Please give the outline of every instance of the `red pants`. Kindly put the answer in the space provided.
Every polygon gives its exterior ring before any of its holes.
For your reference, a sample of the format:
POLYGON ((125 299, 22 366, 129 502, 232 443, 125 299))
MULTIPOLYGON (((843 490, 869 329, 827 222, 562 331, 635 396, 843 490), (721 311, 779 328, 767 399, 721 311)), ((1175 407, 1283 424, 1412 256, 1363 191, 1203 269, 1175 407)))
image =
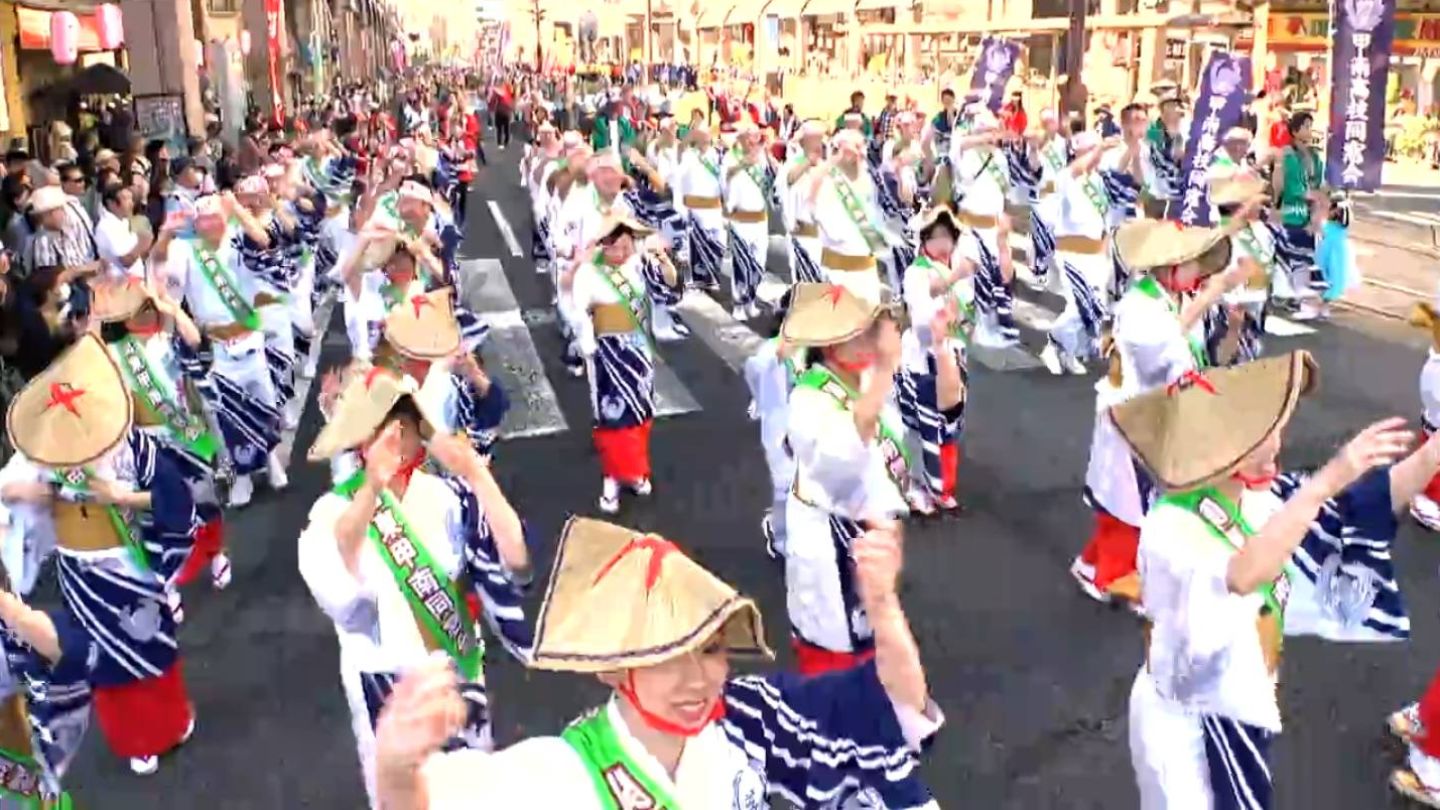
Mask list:
POLYGON ((94 686, 93 693, 95 714, 102 732, 110 748, 117 756, 128 758, 164 754, 180 744, 194 716, 182 674, 181 662, 177 661, 160 676, 115 686, 94 686))
POLYGON ((192 552, 176 576, 176 583, 181 586, 190 584, 211 561, 218 554, 223 550, 223 519, 217 518, 204 524, 196 530, 192 552))
POLYGON ((1423 752, 1432 757, 1440 758, 1440 671, 1437 672, 1419 702, 1419 719, 1425 731, 1412 742, 1423 752))
POLYGON ((1081 561, 1095 568, 1094 585, 1103 592, 1112 582, 1135 572, 1140 530, 1118 519, 1106 512, 1095 510, 1095 526, 1090 540, 1082 552, 1081 561))
POLYGON ((604 476, 625 483, 633 483, 649 478, 651 473, 649 445, 652 421, 648 420, 640 425, 627 428, 592 428, 592 435, 600 460, 604 476))
POLYGON ((848 670, 873 658, 874 654, 873 649, 860 653, 838 652, 822 649, 792 636, 791 641, 792 650, 797 658, 797 668, 802 675, 811 676, 832 672, 848 670))
POLYGON ((956 442, 947 442, 940 445, 940 464, 942 479, 942 496, 949 498, 955 497, 958 474, 958 466, 960 459, 960 448, 956 442))
POLYGON ((1425 496, 1435 502, 1440 503, 1440 473, 1436 473, 1438 474, 1430 480, 1423 492, 1425 496))

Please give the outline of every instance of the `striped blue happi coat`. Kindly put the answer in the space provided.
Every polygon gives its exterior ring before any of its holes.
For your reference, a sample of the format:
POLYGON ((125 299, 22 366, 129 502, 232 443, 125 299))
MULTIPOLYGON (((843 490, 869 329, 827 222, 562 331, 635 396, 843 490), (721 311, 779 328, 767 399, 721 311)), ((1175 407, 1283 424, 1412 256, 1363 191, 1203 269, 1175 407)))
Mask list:
POLYGON ((590 361, 592 413, 596 426, 602 428, 630 428, 644 423, 654 418, 654 366, 648 341, 640 331, 630 333, 601 335, 596 338, 597 349, 590 361))
POLYGON ((998 257, 977 232, 971 231, 970 236, 977 243, 980 269, 975 276, 975 303, 979 312, 993 315, 1001 337, 1008 340, 1018 340, 1019 332, 1013 320, 1013 292, 1003 278, 998 257))
POLYGON ((688 239, 689 255, 692 277, 696 283, 704 285, 715 285, 719 283, 723 259, 726 251, 724 230, 708 230, 692 211, 688 218, 688 239))
MULTIPOLYGON (((964 426, 965 404, 964 399, 952 409, 942 411, 938 406, 938 372, 937 361, 932 350, 927 358, 927 372, 922 374, 903 367, 896 375, 896 402, 903 424, 919 438, 924 486, 932 497, 939 498, 944 493, 943 475, 941 465, 941 445, 959 442, 964 426)), ((963 384, 968 384, 968 374, 963 356, 956 352, 963 384)))
POLYGON ((207 340, 198 350, 192 350, 177 340, 177 358, 183 372, 193 383, 210 423, 226 449, 221 465, 224 475, 247 474, 264 469, 268 455, 280 442, 281 415, 278 403, 263 402, 229 379, 213 371, 213 360, 207 340))
POLYGON ((61 792, 61 781, 79 749, 88 728, 92 699, 89 681, 92 665, 98 661, 99 650, 93 638, 65 608, 57 607, 46 612, 54 627, 60 652, 60 659, 52 663, 12 633, 9 628, 0 625, 0 647, 7 672, 7 690, 23 692, 31 731, 32 750, 40 767, 44 791, 54 794, 61 792))

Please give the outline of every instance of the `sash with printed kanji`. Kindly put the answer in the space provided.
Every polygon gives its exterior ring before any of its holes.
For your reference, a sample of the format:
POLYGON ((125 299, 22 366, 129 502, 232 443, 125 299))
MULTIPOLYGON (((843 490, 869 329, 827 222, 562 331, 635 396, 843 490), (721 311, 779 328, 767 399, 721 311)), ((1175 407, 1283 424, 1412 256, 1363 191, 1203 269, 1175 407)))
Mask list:
MULTIPOLYGON (((382 196, 379 201, 380 206, 398 225, 402 236, 409 239, 418 239, 423 235, 406 222, 400 215, 398 208, 398 192, 391 191, 382 196)), ((420 278, 428 287, 431 281, 429 272, 424 263, 419 261, 417 256, 416 265, 417 272, 420 278)))
POLYGON ((619 268, 606 262, 601 251, 597 252, 592 262, 600 276, 614 293, 621 298, 637 331, 644 336, 652 351, 659 353, 650 329, 651 315, 651 301, 644 289, 637 289, 619 268))
MULTIPOLYGON (((447 653, 464 679, 473 681, 480 675, 483 659, 483 647, 475 637, 473 619, 456 583, 435 560, 403 514, 396 499, 388 490, 382 489, 367 532, 425 634, 447 653)), ((361 470, 335 488, 334 492, 349 501, 365 481, 365 472, 361 470)))
POLYGON ((46 789, 41 765, 34 757, 0 747, 0 799, 13 801, 27 810, 73 810, 75 804, 67 793, 54 794, 46 789))
MULTIPOLYGON (((150 570, 147 554, 142 543, 137 536, 133 511, 112 504, 103 506, 107 516, 134 564, 142 570, 150 570)), ((76 467, 63 470, 55 470, 52 477, 56 483, 82 493, 91 493, 90 483, 94 474, 84 467, 76 467)))
POLYGON ((220 444, 199 418, 190 412, 182 396, 172 399, 163 388, 159 375, 151 364, 140 342, 130 335, 125 335, 113 344, 121 361, 120 366, 130 390, 139 395, 145 407, 164 424, 171 436, 193 454, 208 463, 213 462, 220 444))
MULTIPOLYGON (((973 302, 968 302, 962 299, 952 285, 946 292, 946 297, 952 299, 956 304, 959 317, 951 329, 949 336, 958 340, 967 347, 971 344, 970 330, 975 322, 975 308, 973 302)), ((944 280, 944 271, 928 257, 922 254, 917 256, 914 262, 914 266, 926 271, 937 279, 944 280)))
POLYGON ((235 322, 252 331, 260 329, 261 325, 259 314, 240 292, 237 281, 221 263, 215 253, 197 239, 193 243, 194 256, 199 265, 201 275, 217 294, 235 322))
POLYGON ((847 214, 858 229, 872 253, 879 253, 886 249, 887 244, 884 238, 871 223, 853 187, 838 167, 831 167, 831 174, 840 201, 847 214))
POLYGON ((606 710, 602 708, 594 711, 571 724, 561 735, 581 759, 591 777, 596 796, 603 810, 680 810, 680 806, 625 750, 606 710))
POLYGON ((766 198, 770 196, 772 189, 772 185, 768 177, 759 164, 746 162, 744 154, 737 148, 731 153, 735 160, 741 164, 742 168, 766 198))
MULTIPOLYGON (((876 438, 885 460, 887 474, 902 495, 908 491, 909 485, 910 454, 901 434, 888 425, 882 415, 877 420, 876 438)), ((809 388, 825 394, 844 410, 849 411, 859 397, 858 393, 823 365, 815 365, 803 372, 796 382, 796 388, 809 388)))
MULTIPOLYGON (((1171 313, 1178 319, 1180 314, 1180 310, 1173 300, 1162 290, 1153 276, 1146 275, 1132 286, 1133 290, 1147 297, 1164 302, 1171 313)), ((1209 365, 1208 357, 1205 349, 1204 342, 1194 335, 1187 333, 1186 338, 1197 369, 1203 369, 1209 365)))
POLYGON ((1039 150, 1042 157, 1050 169, 1057 175, 1066 168, 1064 144, 1063 139, 1057 137, 1052 139, 1039 150))

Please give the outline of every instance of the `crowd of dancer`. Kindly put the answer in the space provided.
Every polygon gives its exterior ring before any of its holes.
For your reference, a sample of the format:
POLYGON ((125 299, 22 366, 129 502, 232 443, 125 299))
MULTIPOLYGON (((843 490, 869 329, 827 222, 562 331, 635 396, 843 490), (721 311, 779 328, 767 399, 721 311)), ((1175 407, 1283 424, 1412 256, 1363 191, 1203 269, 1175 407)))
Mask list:
MULTIPOLYGON (((217 590, 231 584, 224 515, 251 502, 257 475, 283 489, 291 461, 279 438, 299 417, 298 383, 317 377, 323 426, 305 458, 330 464, 334 487, 315 501, 299 539, 299 572, 339 638, 339 672, 371 805, 388 810, 514 806, 585 808, 762 807, 775 795, 803 807, 936 807, 918 772, 925 745, 944 724, 898 595, 905 522, 961 510, 961 447, 974 351, 1015 345, 1014 286, 1018 279, 1065 297, 1041 358, 1052 374, 1100 372, 1085 493, 1095 530, 1070 571, 1087 596, 1126 604, 1145 619, 1146 651, 1130 700, 1130 747, 1143 807, 1272 808, 1268 747, 1281 726, 1275 684, 1285 634, 1350 642, 1406 640, 1410 627, 1390 554, 1400 511, 1440 528, 1440 439, 1415 443, 1399 419, 1369 425, 1313 473, 1283 473, 1277 459, 1290 417, 1318 378, 1308 353, 1264 354, 1264 320, 1277 305, 1321 317, 1327 277, 1316 262, 1316 236, 1333 217, 1304 111, 1286 121, 1293 145, 1258 163, 1246 129, 1231 130, 1206 183, 1215 227, 1179 225, 1182 97, 1168 94, 1121 109, 1118 136, 1064 126, 1052 111, 1021 132, 976 98, 945 94, 932 117, 889 100, 873 122, 859 96, 835 122, 799 121, 784 140, 747 104, 712 127, 709 115, 637 117, 618 92, 585 132, 557 129, 533 99, 521 100, 530 138, 518 180, 530 193, 534 267, 551 282, 568 370, 590 388, 601 514, 619 514, 622 495, 648 497, 657 353, 690 334, 678 310, 685 294, 721 295, 735 318, 772 333, 744 368, 774 493, 756 536, 783 566, 794 673, 731 677, 729 656, 772 658, 758 607, 685 555, 682 527, 672 539, 581 516, 566 523, 534 624, 521 605, 537 577, 524 521, 490 471, 510 394, 485 369, 486 321, 464 307, 458 258, 479 127, 415 86, 401 120, 370 128, 338 108, 316 114, 304 133, 276 133, 265 162, 224 190, 195 192, 126 271, 96 276, 85 330, 11 402, 6 427, 16 454, 0 473, 4 534, 7 711, 0 718, 7 794, 58 807, 62 777, 93 715, 110 750, 143 776, 198 729, 176 630, 184 615, 179 586, 206 575, 217 590), (484 671, 487 633, 524 666, 598 676, 614 695, 563 731, 495 751, 484 671), (341 307, 350 351, 342 367, 319 371, 315 344, 332 300, 341 307), (789 283, 778 299, 760 296, 772 230, 786 236, 789 283), (52 561, 62 603, 42 611, 25 602, 52 561), (1018 274, 1011 241, 1025 229, 1029 274, 1018 274)), ((1395 788, 1440 807, 1440 681, 1389 722, 1413 746, 1395 788)), ((1427 436, 1440 421, 1440 347, 1423 372, 1427 436)), ((1440 315, 1427 305, 1415 322, 1435 331, 1440 315)))

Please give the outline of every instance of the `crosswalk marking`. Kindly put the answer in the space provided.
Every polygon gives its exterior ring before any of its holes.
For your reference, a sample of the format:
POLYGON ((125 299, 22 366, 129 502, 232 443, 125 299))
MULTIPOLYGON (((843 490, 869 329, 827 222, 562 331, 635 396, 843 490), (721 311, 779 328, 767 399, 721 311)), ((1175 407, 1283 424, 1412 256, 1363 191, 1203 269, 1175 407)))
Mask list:
POLYGON ((498 204, 495 200, 487 200, 487 205, 512 257, 523 257, 523 253, 513 230, 498 204))

